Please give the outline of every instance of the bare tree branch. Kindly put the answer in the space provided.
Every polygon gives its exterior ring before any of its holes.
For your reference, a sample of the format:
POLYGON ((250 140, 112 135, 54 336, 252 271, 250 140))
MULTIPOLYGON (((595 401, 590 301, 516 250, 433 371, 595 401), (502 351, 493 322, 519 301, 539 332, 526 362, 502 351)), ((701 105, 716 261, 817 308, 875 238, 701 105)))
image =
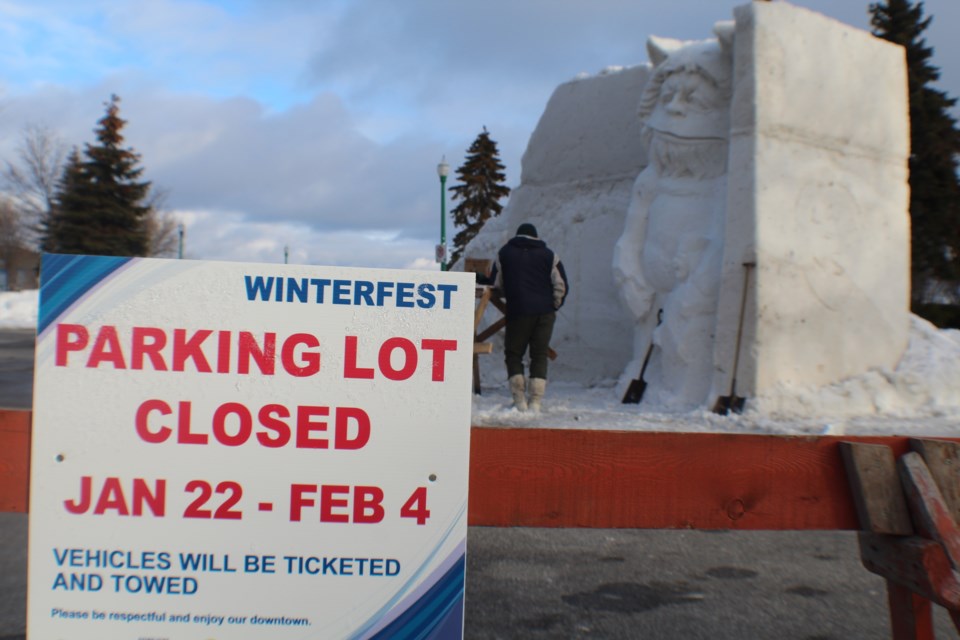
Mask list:
POLYGON ((19 214, 20 226, 24 240, 35 241, 40 223, 47 217, 52 209, 58 181, 62 172, 69 147, 56 132, 48 127, 38 124, 27 124, 22 131, 20 143, 17 148, 17 163, 7 162, 1 176, 14 201, 15 206, 19 214))

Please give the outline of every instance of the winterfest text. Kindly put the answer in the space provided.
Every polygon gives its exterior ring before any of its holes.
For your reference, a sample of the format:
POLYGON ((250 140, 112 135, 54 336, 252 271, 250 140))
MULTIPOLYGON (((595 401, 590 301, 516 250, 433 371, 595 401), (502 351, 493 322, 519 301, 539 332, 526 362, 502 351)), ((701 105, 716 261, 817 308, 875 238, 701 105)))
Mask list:
POLYGON ((249 301, 325 304, 359 306, 433 309, 438 307, 447 310, 451 308, 452 294, 458 290, 457 284, 421 283, 398 281, 382 281, 318 278, 304 278, 244 275, 245 294, 249 301))

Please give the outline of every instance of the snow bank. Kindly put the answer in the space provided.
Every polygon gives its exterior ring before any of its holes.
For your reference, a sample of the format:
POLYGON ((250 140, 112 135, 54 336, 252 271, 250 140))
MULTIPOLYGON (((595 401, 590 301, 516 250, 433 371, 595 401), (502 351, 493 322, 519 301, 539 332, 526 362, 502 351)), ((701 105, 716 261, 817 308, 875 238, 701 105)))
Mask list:
POLYGON ((39 293, 36 289, 17 292, 0 292, 0 328, 35 328, 37 324, 39 293))

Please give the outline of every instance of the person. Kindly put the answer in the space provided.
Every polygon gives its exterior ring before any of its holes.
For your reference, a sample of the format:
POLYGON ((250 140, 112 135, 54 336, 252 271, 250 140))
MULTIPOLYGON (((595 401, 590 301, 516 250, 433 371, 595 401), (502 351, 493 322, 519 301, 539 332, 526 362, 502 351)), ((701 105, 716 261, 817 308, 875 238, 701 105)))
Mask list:
POLYGON ((519 411, 540 411, 546 386, 549 345, 558 309, 563 305, 569 290, 568 280, 562 263, 556 253, 547 247, 546 243, 538 237, 537 229, 529 222, 520 225, 515 236, 500 249, 490 273, 489 281, 503 292, 506 303, 504 352, 509 384, 514 405, 519 411), (528 348, 530 353, 529 378, 529 404, 526 397, 527 383, 524 374, 523 358, 528 348))

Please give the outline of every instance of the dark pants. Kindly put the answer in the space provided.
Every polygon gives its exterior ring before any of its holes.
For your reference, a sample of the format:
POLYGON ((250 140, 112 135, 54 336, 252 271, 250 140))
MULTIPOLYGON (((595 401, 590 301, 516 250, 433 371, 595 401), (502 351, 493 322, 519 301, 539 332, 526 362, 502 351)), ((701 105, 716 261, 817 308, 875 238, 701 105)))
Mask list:
POLYGON ((547 375, 548 349, 556 317, 555 313, 541 315, 508 317, 505 329, 504 351, 508 377, 524 373, 523 358, 528 346, 530 350, 530 366, 529 377, 546 379, 547 375))

